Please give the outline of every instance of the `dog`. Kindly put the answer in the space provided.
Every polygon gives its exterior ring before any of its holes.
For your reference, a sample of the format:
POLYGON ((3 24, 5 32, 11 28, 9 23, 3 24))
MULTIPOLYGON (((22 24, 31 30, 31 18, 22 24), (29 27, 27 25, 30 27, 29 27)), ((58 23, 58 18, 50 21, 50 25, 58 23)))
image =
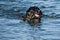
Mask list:
POLYGON ((20 14, 20 17, 25 21, 26 21, 31 24, 35 24, 40 23, 42 15, 42 12, 38 7, 34 6, 32 7, 31 7, 26 11, 26 15, 24 16, 20 14))

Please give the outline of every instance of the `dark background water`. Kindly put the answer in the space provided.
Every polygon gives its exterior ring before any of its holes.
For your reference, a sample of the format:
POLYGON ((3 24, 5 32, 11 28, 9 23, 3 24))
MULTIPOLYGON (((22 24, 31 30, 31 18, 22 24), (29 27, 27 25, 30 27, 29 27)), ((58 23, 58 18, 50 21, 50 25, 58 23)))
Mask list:
POLYGON ((0 0, 0 40, 60 40, 60 0, 0 0), (27 9, 32 6, 36 6, 40 8, 45 16, 42 17, 42 20, 40 26, 39 25, 35 26, 31 26, 26 22, 25 22, 18 17, 17 14, 21 13, 20 12, 25 14, 27 9))

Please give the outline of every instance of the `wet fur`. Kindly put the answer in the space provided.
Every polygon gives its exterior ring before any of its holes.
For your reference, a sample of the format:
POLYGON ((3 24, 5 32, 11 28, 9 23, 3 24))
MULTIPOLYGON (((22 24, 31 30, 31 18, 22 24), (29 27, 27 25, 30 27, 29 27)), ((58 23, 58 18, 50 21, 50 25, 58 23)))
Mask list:
POLYGON ((34 23, 32 24, 40 23, 42 15, 42 13, 40 9, 38 7, 34 6, 32 7, 31 7, 26 11, 26 15, 24 16, 20 14, 19 17, 20 15, 20 19, 21 17, 25 22, 27 20, 28 23, 34 23), (40 17, 36 17, 35 14, 38 14, 39 16, 40 17))

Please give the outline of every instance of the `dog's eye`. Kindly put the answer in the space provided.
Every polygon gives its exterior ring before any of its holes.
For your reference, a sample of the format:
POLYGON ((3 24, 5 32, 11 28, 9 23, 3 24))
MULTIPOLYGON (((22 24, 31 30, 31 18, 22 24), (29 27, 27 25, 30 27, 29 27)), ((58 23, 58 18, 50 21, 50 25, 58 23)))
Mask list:
POLYGON ((36 12, 34 13, 39 15, 39 12, 36 12))

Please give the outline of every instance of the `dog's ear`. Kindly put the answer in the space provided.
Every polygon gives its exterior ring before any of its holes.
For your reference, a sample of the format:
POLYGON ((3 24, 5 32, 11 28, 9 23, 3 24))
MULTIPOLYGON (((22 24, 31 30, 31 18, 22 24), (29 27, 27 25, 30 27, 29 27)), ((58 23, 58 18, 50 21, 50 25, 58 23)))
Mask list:
POLYGON ((42 15, 42 11, 40 9, 39 11, 40 15, 42 15))
POLYGON ((43 15, 41 10, 39 10, 40 19, 42 18, 42 14, 43 15))

